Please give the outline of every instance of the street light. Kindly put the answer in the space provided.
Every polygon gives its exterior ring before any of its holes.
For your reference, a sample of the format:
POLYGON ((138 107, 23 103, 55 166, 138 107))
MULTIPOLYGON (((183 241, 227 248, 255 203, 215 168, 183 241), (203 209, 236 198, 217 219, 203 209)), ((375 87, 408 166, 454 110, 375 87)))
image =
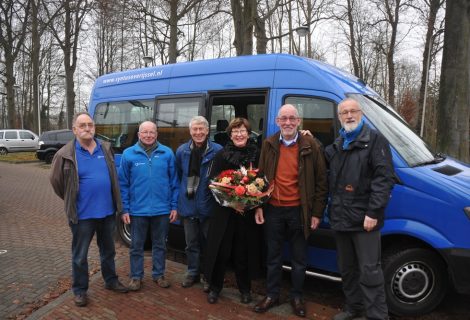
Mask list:
POLYGON ((423 106, 421 124, 420 132, 420 136, 423 137, 424 129, 425 115, 427 98, 428 84, 429 73, 430 65, 431 50, 433 46, 435 37, 442 33, 443 29, 440 29, 433 35, 431 37, 428 49, 428 53, 426 67, 426 72, 425 77, 423 106))
POLYGON ((153 59, 154 61, 153 57, 149 56, 143 56, 143 58, 142 58, 145 64, 145 67, 149 66, 147 65, 150 64, 153 62, 153 59))
POLYGON ((305 50, 305 56, 307 56, 307 36, 309 33, 309 27, 304 25, 302 26, 300 26, 293 30, 299 35, 297 36, 302 37, 304 38, 305 50))

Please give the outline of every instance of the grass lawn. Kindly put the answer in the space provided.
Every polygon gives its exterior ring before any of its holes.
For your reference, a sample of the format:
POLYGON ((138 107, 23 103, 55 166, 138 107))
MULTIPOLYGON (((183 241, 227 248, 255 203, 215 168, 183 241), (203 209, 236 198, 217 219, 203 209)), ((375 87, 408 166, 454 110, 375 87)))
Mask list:
POLYGON ((12 162, 19 161, 23 162, 26 161, 39 161, 36 157, 36 153, 34 152, 16 152, 14 153, 9 153, 6 155, 0 155, 0 161, 12 162))

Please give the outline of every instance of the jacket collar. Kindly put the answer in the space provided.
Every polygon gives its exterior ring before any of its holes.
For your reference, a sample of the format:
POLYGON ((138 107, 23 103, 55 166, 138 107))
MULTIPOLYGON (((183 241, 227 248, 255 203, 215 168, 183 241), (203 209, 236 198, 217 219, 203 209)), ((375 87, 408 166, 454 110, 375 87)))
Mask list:
MULTIPOLYGON (((278 131, 278 132, 271 136, 266 139, 269 144, 277 151, 279 151, 280 145, 281 144, 280 137, 280 131, 278 131)), ((296 144, 297 142, 299 146, 299 150, 304 150, 302 149, 310 148, 310 144, 307 142, 307 138, 298 133, 297 135, 297 139, 296 144)))
MULTIPOLYGON (((362 128, 362 129, 358 135, 355 140, 350 143, 349 146, 348 150, 350 150, 357 147, 359 148, 363 148, 364 146, 370 142, 370 128, 365 122, 362 128)), ((336 148, 337 149, 341 149, 342 151, 342 147, 344 139, 343 137, 339 136, 336 140, 334 144, 336 148)))

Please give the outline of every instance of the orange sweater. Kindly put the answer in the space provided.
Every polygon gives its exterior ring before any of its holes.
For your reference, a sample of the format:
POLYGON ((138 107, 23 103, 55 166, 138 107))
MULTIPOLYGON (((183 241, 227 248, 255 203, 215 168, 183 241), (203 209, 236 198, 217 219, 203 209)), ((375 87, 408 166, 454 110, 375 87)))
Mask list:
POLYGON ((300 206, 300 193, 298 185, 298 165, 299 149, 297 143, 288 147, 281 143, 280 146, 280 153, 279 162, 277 166, 275 178, 275 184, 271 199, 270 199, 269 203, 274 206, 300 206))

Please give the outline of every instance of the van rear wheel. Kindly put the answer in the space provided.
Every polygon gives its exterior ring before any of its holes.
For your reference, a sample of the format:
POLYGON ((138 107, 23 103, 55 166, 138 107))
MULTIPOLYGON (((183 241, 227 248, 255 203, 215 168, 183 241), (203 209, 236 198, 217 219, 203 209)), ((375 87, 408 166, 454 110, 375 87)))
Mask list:
POLYGON ((54 152, 50 152, 46 154, 44 160, 45 158, 45 163, 50 164, 52 163, 55 153, 54 152))
POLYGON ((447 274, 444 262, 438 255, 430 250, 422 248, 412 248, 404 250, 394 250, 385 252, 383 260, 385 283, 385 289, 389 311, 395 315, 406 316, 416 315, 428 313, 434 309, 442 300, 446 294, 447 284, 447 274))
POLYGON ((8 150, 6 148, 2 147, 0 149, 0 155, 3 156, 8 154, 8 150))

